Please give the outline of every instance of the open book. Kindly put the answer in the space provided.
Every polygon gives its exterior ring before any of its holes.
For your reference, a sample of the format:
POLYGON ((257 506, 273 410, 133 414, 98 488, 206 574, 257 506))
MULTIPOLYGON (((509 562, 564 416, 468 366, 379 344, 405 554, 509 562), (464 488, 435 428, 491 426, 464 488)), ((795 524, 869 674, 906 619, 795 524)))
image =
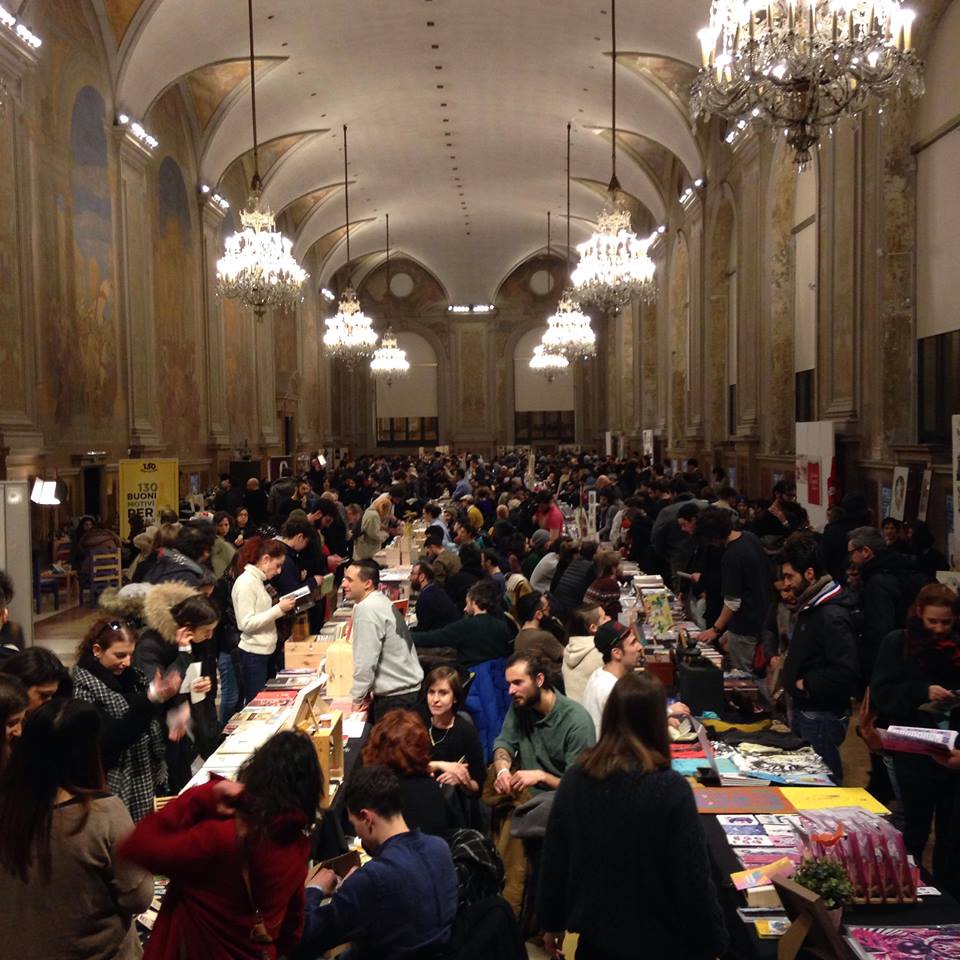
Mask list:
POLYGON ((883 748, 890 751, 937 755, 947 754, 954 749, 958 735, 957 731, 934 728, 925 728, 891 725, 888 729, 879 731, 883 748))

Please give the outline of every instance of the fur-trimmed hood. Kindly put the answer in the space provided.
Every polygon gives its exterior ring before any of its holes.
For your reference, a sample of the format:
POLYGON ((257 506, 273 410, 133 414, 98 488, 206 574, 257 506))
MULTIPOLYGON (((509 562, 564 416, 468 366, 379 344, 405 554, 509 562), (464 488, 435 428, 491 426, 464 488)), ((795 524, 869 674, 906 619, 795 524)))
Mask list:
POLYGON ((143 600, 143 620, 146 627, 154 631, 170 644, 176 644, 177 625, 170 611, 172 607, 191 596, 199 595, 199 591, 180 582, 170 581, 153 586, 143 600))

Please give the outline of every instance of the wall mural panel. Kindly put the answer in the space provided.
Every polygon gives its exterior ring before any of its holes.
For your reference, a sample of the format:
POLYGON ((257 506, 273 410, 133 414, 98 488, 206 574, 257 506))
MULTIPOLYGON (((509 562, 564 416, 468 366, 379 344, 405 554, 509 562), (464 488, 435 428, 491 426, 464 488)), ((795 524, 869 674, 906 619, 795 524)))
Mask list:
POLYGON ((199 371, 204 342, 196 316, 196 246, 187 191, 179 164, 170 156, 165 156, 160 164, 156 182, 157 194, 154 279, 157 343, 157 360, 161 433, 170 450, 183 457, 194 450, 202 438, 203 408, 199 371))
POLYGON ((47 355, 58 374, 51 382, 56 425, 66 427, 83 415, 102 423, 113 416, 120 395, 113 217, 113 190, 108 158, 106 105, 100 92, 89 85, 78 90, 72 109, 69 139, 69 189, 55 198, 59 237, 69 243, 71 263, 63 264, 67 271, 61 278, 63 298, 53 302, 47 334, 47 355))

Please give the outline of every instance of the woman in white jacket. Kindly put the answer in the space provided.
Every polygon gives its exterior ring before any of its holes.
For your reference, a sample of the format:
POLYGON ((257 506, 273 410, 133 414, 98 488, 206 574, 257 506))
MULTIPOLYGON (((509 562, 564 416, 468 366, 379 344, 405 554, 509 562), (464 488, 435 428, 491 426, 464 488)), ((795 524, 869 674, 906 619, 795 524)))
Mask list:
POLYGON ((272 658, 277 646, 276 620, 294 609, 295 600, 288 598, 275 602, 266 588, 266 583, 280 572, 286 554, 283 542, 277 539, 262 541, 258 548, 255 564, 247 564, 234 583, 231 593, 237 625, 240 632, 239 651, 241 673, 244 689, 245 702, 249 702, 263 689, 269 677, 272 658))

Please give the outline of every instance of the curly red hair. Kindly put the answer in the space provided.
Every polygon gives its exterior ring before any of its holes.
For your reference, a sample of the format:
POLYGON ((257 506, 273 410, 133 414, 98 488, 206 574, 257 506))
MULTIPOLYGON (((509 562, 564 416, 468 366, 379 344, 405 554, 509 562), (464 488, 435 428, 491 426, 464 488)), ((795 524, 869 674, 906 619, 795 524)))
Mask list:
POLYGON ((368 766, 381 765, 389 767, 399 776, 413 776, 427 773, 431 757, 431 744, 428 731, 420 716, 409 710, 391 710, 373 727, 368 741, 362 751, 363 763, 368 766))

